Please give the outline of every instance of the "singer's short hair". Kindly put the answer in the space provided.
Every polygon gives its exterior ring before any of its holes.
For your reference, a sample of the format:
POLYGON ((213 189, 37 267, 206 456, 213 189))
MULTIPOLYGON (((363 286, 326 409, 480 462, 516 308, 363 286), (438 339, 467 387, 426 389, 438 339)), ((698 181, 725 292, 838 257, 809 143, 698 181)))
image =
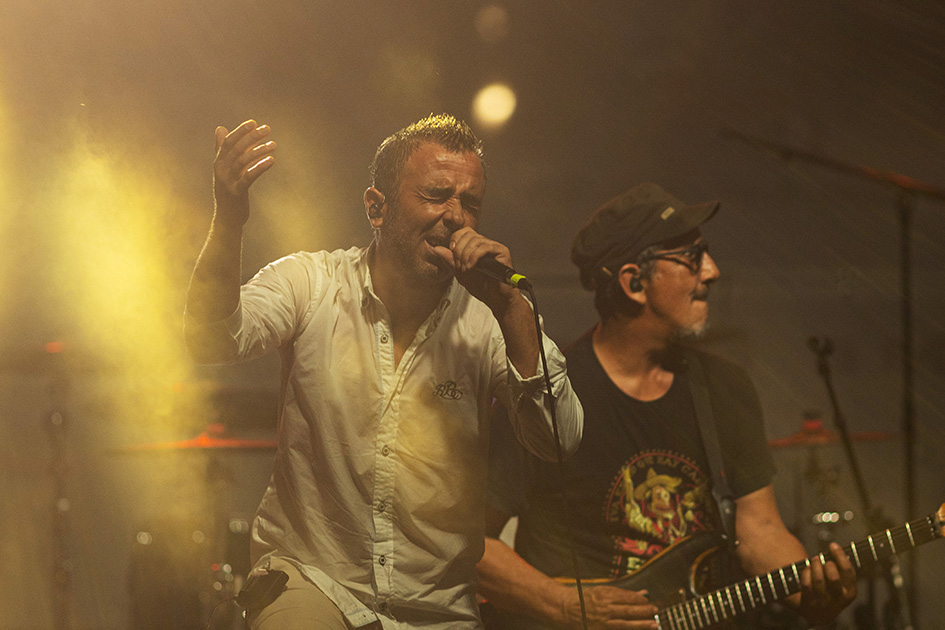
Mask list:
POLYGON ((401 182, 402 171, 413 152, 422 144, 433 143, 455 152, 473 152, 479 159, 485 173, 485 162, 481 141, 466 123, 448 114, 443 113, 436 115, 432 114, 396 132, 384 140, 378 148, 370 168, 371 178, 371 185, 383 193, 389 200, 394 201, 401 182))

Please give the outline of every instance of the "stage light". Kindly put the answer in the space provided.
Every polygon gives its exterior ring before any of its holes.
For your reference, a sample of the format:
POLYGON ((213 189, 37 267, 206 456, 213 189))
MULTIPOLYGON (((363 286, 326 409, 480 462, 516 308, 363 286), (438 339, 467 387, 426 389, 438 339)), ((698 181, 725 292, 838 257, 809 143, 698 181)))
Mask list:
POLYGON ((494 83, 483 88, 478 92, 473 101, 473 115, 481 126, 487 128, 496 128, 502 126, 511 117, 515 110, 517 102, 514 91, 506 85, 499 83, 494 83))
POLYGON ((493 44, 498 42, 506 38, 510 31, 510 22, 507 10, 503 7, 496 5, 489 5, 479 10, 475 19, 475 27, 481 39, 486 43, 493 44))

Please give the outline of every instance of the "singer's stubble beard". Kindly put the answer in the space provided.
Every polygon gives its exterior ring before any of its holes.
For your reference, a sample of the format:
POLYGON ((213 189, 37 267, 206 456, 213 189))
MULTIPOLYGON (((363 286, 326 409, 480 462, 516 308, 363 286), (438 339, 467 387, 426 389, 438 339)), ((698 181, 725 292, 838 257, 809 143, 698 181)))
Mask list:
POLYGON ((418 234, 411 233, 403 223, 398 207, 391 202, 385 226, 379 229, 376 236, 379 246, 383 247, 385 254, 408 275, 415 278, 420 282, 431 285, 445 285, 452 279, 452 272, 439 257, 426 251, 427 241, 418 234))

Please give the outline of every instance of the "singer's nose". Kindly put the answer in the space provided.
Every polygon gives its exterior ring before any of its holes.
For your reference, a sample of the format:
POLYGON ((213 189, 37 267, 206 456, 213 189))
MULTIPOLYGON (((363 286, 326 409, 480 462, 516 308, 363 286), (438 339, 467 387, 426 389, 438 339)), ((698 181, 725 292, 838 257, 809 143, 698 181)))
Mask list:
POLYGON ((453 232, 466 226, 468 217, 466 213, 458 199, 452 198, 446 205, 443 217, 444 224, 453 232))

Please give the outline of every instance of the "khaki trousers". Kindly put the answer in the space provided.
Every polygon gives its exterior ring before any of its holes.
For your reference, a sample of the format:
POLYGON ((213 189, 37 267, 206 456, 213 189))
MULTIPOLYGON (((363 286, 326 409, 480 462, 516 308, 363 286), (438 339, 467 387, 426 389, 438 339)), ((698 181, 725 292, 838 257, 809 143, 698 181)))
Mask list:
MULTIPOLYGON (((270 605, 248 616, 251 630, 353 630, 350 625, 337 607, 319 588, 303 577, 294 565, 279 558, 271 558, 270 569, 284 571, 289 578, 284 591, 270 605)), ((376 622, 362 627, 365 630, 380 630, 380 624, 376 622)))

